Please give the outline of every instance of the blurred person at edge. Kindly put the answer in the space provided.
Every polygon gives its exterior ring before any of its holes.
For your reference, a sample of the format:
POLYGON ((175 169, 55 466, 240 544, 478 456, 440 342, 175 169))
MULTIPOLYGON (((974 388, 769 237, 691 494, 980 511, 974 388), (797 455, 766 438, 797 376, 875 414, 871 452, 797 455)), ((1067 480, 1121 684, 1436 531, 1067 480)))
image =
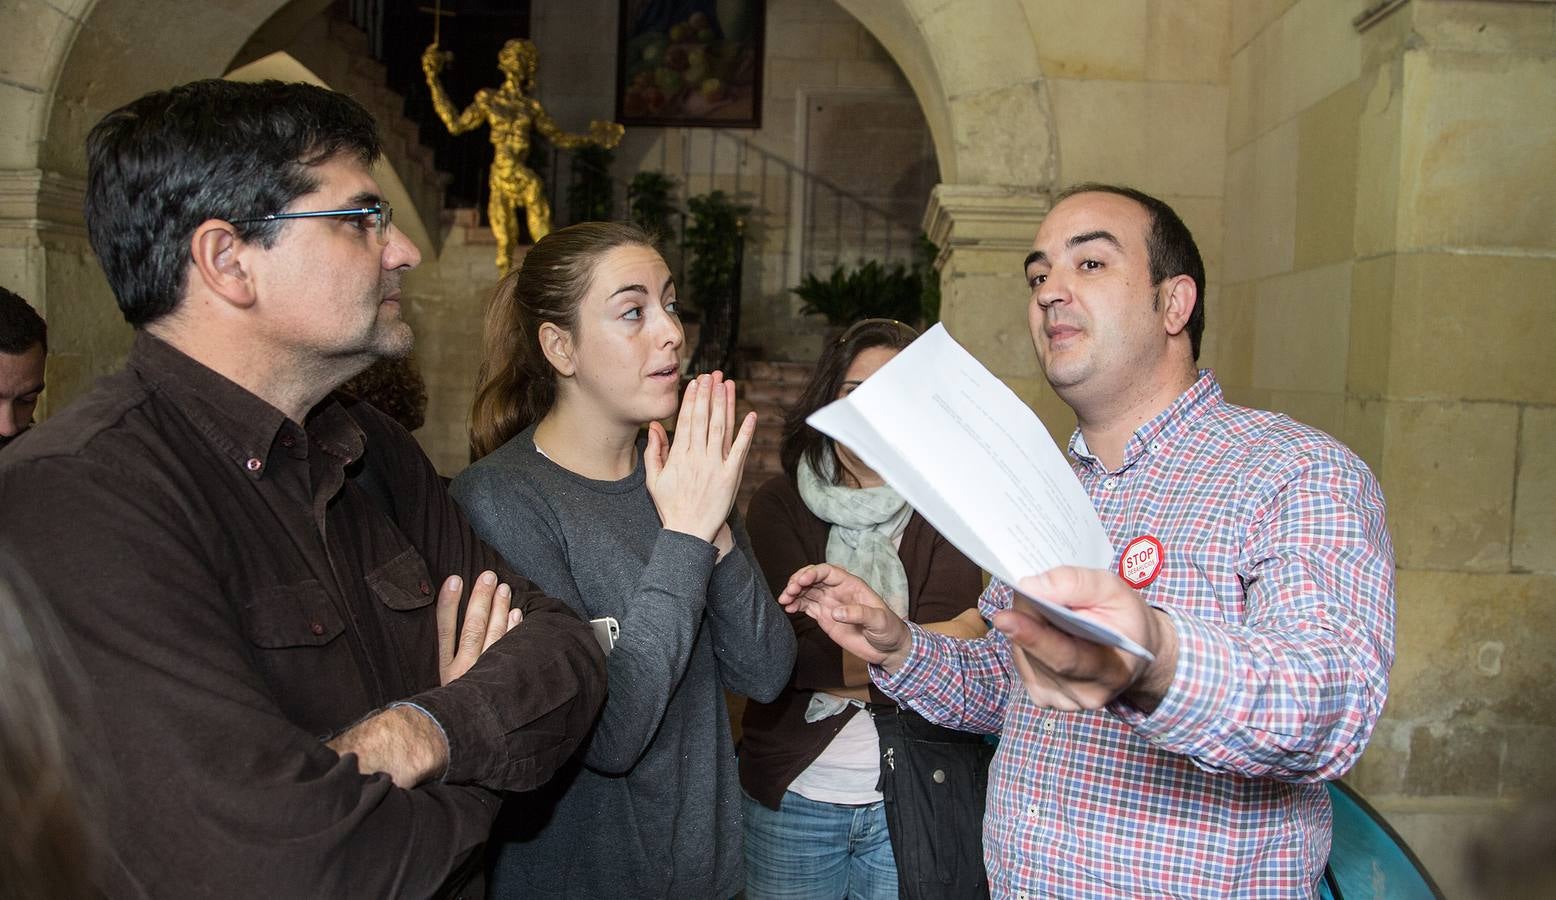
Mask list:
POLYGON ((71 900, 95 896, 90 885, 91 860, 89 818, 77 775, 84 747, 68 724, 62 707, 79 700, 80 685, 56 623, 36 600, 36 591, 8 553, 0 548, 0 820, 5 826, 0 841, 0 900, 31 900, 44 897, 71 900))

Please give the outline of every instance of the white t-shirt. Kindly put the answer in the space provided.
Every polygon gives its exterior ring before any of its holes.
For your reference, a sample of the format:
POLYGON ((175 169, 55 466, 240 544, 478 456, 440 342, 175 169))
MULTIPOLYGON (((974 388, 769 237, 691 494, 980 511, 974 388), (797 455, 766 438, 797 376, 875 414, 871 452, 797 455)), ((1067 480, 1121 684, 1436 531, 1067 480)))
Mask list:
POLYGON ((860 709, 854 714, 818 757, 790 784, 788 789, 813 801, 847 805, 859 805, 878 802, 884 798, 876 788, 879 780, 880 752, 878 733, 868 710, 860 709))

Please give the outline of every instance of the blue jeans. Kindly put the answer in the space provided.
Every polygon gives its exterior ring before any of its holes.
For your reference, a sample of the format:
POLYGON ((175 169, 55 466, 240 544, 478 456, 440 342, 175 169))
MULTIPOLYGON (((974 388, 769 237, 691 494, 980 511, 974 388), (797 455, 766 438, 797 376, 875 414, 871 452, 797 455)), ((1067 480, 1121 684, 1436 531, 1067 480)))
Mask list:
POLYGON ((837 900, 895 900, 898 895, 898 878, 882 801, 853 807, 814 801, 792 792, 785 792, 777 812, 746 796, 744 802, 746 900, 837 900))

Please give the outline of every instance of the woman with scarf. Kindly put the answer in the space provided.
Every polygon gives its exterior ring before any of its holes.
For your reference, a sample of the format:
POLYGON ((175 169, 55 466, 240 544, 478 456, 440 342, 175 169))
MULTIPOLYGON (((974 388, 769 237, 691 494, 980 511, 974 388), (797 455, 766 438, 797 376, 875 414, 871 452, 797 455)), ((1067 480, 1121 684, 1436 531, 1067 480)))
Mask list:
MULTIPOLYGON (((790 616, 799 647, 795 670, 787 689, 773 703, 748 703, 742 723, 740 774, 745 800, 746 897, 949 898, 987 896, 980 841, 987 764, 993 750, 982 737, 942 728, 895 704, 871 685, 864 661, 838 648, 808 616, 790 616)), ((849 393, 918 336, 911 327, 891 320, 869 319, 858 323, 828 345, 798 404, 788 412, 780 453, 785 473, 766 482, 752 498, 747 517, 753 550, 774 593, 801 567, 821 561, 840 565, 869 583, 900 615, 935 631, 972 639, 987 630, 975 607, 983 583, 979 569, 941 536, 871 469, 841 445, 805 424, 810 413, 849 393)))

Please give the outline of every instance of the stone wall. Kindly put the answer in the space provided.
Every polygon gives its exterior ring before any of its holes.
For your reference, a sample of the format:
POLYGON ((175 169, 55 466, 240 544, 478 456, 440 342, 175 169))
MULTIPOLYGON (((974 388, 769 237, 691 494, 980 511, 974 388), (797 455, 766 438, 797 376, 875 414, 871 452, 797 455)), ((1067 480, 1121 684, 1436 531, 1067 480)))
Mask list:
POLYGON ((1363 32, 1348 381, 1347 432, 1381 474, 1400 565, 1400 649, 1389 706, 1371 751, 1353 779, 1431 859, 1451 862, 1467 828, 1516 801, 1556 796, 1556 680, 1549 643, 1556 634, 1556 557, 1549 541, 1556 491, 1548 463, 1556 405, 1556 363, 1550 350, 1556 275, 1556 6, 1542 3, 1414 1, 1363 32))
POLYGON ((1277 409, 1338 435, 1365 458, 1383 482, 1398 559, 1398 655, 1388 707, 1368 751, 1350 778, 1410 841, 1451 896, 1464 894, 1463 849, 1466 838, 1512 803, 1556 791, 1548 749, 1556 735, 1556 694, 1547 644, 1556 631, 1556 556, 1545 550, 1556 490, 1543 441, 1553 436, 1550 304, 1556 294, 1556 104, 1556 51, 1549 3, 1414 1, 1355 26, 1358 4, 1330 0, 1233 6, 1223 295, 1212 298, 1220 372, 1233 400, 1277 409))

